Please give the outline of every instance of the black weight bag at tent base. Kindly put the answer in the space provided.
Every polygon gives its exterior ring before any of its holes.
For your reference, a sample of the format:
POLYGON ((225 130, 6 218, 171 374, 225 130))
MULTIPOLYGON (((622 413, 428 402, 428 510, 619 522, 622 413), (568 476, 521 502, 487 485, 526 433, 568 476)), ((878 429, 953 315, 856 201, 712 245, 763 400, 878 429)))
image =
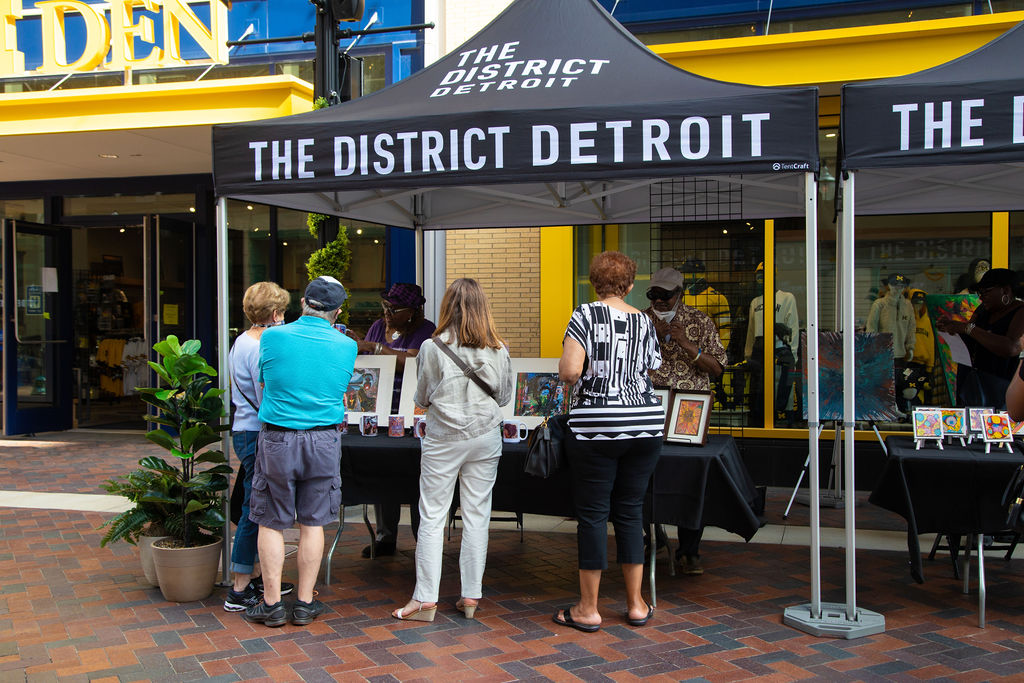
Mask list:
POLYGON ((569 415, 557 415, 552 417, 548 417, 537 427, 532 431, 528 439, 528 449, 524 464, 524 473, 541 478, 548 478, 564 466, 565 461, 564 440, 571 437, 568 427, 569 415))

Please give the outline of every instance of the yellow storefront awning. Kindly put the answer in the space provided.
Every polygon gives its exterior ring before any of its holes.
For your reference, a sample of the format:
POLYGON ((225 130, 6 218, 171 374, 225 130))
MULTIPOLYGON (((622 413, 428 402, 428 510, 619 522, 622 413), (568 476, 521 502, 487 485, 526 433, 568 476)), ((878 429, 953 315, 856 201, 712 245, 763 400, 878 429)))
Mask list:
POLYGON ((290 75, 260 77, 2 94, 0 103, 0 182, 199 173, 211 173, 211 126, 216 124, 273 118, 312 110, 312 84, 290 75))

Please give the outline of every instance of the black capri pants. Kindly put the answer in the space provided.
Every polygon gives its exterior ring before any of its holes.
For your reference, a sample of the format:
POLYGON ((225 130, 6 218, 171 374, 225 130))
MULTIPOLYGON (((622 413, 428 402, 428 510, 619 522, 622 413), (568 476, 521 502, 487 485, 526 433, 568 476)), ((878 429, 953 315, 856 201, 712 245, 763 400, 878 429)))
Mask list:
POLYGON ((643 564, 644 558, 642 511, 644 498, 661 451, 662 437, 648 437, 612 440, 580 440, 573 435, 564 441, 570 466, 577 521, 578 558, 580 570, 603 570, 607 568, 607 522, 611 520, 615 533, 618 564, 643 564))

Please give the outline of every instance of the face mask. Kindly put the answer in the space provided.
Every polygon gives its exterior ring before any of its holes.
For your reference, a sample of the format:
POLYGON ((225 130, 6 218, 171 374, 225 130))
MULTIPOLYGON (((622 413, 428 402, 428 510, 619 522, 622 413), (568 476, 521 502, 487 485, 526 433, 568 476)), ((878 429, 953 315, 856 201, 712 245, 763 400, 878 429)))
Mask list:
POLYGON ((904 287, 899 285, 890 285, 889 295, 893 297, 898 297, 904 292, 904 287))
POLYGON ((653 311, 656 316, 663 322, 667 323, 671 322, 674 318, 676 314, 675 309, 663 312, 655 310, 653 311))

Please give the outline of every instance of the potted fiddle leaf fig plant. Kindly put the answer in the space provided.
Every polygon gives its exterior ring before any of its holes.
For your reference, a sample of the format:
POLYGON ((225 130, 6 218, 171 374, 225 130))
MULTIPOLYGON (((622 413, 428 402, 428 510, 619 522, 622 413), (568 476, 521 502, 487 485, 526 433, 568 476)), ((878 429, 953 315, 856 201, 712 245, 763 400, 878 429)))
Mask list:
POLYGON ((163 521, 174 513, 170 503, 153 501, 154 491, 166 494, 158 497, 165 499, 169 498, 169 488, 172 482, 162 471, 167 464, 160 465, 161 459, 150 456, 139 461, 140 468, 124 476, 109 480, 100 486, 110 494, 125 497, 133 506, 105 522, 100 528, 107 530, 100 543, 103 548, 109 543, 122 540, 139 548, 140 561, 146 580, 154 586, 159 585, 152 559, 152 543, 166 536, 163 521))
POLYGON ((228 476, 232 471, 223 452, 213 447, 222 440, 221 433, 230 427, 220 422, 224 415, 223 390, 210 385, 217 373, 199 353, 201 343, 195 339, 179 344, 176 336, 170 335, 153 346, 162 359, 148 364, 159 377, 161 387, 137 388, 144 401, 157 409, 157 414, 145 418, 162 426, 148 432, 146 438, 170 452, 170 462, 156 456, 139 461, 145 470, 158 475, 161 484, 140 497, 141 502, 165 505, 168 511, 162 521, 168 537, 153 543, 153 557, 160 588, 166 600, 180 602, 196 601, 209 596, 214 587, 222 544, 221 532, 225 523, 223 511, 223 493, 228 487, 228 476))

